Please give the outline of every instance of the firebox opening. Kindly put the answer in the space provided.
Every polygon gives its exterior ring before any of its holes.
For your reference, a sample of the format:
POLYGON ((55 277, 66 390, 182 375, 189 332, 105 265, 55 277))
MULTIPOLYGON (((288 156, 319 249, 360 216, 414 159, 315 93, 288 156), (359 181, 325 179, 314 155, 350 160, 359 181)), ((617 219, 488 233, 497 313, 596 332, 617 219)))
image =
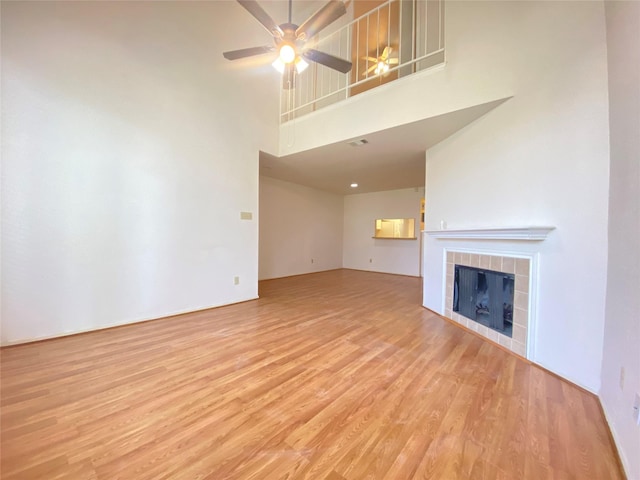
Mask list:
POLYGON ((455 270, 453 300, 453 311, 511 338, 512 337, 514 290, 515 276, 511 274, 464 266, 455 264, 455 270))

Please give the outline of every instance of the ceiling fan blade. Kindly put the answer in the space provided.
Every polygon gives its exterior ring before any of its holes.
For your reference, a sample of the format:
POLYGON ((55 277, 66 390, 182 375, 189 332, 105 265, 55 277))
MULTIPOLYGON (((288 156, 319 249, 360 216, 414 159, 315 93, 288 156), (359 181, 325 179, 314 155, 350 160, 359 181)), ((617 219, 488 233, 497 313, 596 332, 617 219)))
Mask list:
POLYGON ((387 63, 391 65, 397 65, 399 63, 399 59, 397 58, 391 58, 387 60, 387 63))
POLYGON ((223 52, 224 58, 231 60, 235 60, 253 56, 260 55, 273 52, 276 50, 274 46, 261 46, 257 47, 253 47, 231 51, 223 52))
POLYGON ((309 39, 316 35, 320 31, 345 14, 346 14, 346 7, 342 0, 331 0, 317 11, 297 28, 295 34, 297 38, 304 41, 309 39))
POLYGON ((280 27, 260 5, 254 0, 236 0, 243 7, 275 37, 278 38, 283 38, 284 33, 280 27))
POLYGON ((351 70, 352 66, 351 62, 317 50, 310 49, 302 54, 307 59, 343 73, 347 73, 351 70))
POLYGON ((361 59, 366 61, 367 59, 370 62, 378 62, 378 60, 377 58, 366 56, 368 57, 361 57, 361 59))

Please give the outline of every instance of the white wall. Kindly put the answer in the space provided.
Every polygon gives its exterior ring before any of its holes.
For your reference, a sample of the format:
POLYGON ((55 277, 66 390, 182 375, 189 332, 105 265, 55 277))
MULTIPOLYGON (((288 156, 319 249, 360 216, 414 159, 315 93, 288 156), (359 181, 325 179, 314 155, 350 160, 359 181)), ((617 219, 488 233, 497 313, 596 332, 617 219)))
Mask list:
POLYGON ((343 267, 354 269, 416 276, 420 275, 420 240, 393 240, 372 238, 375 232, 375 220, 383 218, 415 218, 416 236, 420 238, 420 206, 424 193, 423 189, 406 189, 360 194, 348 195, 344 197, 344 234, 343 267))
POLYGON ((610 175, 609 206, 609 240, 605 330, 600 397, 629 479, 640 480, 640 428, 634 422, 631 414, 635 394, 640 392, 640 161, 640 3, 632 1, 606 1, 605 5, 606 15, 609 75, 610 175), (624 386, 620 388, 620 370, 623 366, 625 370, 624 386))
POLYGON ((342 267, 343 196, 326 192, 260 175, 259 279, 269 279, 328 270, 342 267))
MULTIPOLYGON (((499 83, 508 77, 515 97, 428 151, 426 181, 427 229, 437 229, 444 219, 450 228, 541 225, 555 225, 556 229, 545 242, 506 245, 502 242, 482 242, 483 249, 534 251, 540 252, 538 298, 534 361, 594 392, 599 390, 604 322, 605 286, 607 263, 608 149, 606 41, 603 4, 596 2, 454 2, 447 5, 448 49, 453 48, 466 67, 466 55, 472 55, 476 62, 492 67, 482 70, 481 76, 493 75, 499 83)), ((442 311, 443 247, 472 247, 469 242, 442 241, 429 238, 426 242, 425 265, 425 307, 442 311)), ((468 78, 476 74, 468 69, 468 78)))
POLYGON ((241 47, 231 24, 247 32, 239 39, 248 43, 265 41, 254 20, 233 2, 2 2, 2 343, 18 342, 99 328, 250 299, 257 296, 258 221, 240 221, 240 211, 258 212, 258 149, 276 151, 278 78, 269 67, 230 66, 222 57, 221 50, 241 47), (242 278, 239 286, 232 285, 236 275, 242 278))

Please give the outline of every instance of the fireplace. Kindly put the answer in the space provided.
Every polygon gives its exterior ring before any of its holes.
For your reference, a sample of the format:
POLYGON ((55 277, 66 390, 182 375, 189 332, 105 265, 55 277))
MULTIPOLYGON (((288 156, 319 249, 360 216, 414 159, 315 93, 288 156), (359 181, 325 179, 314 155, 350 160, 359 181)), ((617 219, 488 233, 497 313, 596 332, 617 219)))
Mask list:
POLYGON ((515 275, 510 273, 506 273, 455 264, 454 272, 453 311, 511 338, 513 329, 513 307, 515 275))
POLYGON ((523 357, 527 356, 530 309, 530 285, 533 257, 466 251, 457 251, 445 250, 446 262, 444 310, 446 317, 523 357))

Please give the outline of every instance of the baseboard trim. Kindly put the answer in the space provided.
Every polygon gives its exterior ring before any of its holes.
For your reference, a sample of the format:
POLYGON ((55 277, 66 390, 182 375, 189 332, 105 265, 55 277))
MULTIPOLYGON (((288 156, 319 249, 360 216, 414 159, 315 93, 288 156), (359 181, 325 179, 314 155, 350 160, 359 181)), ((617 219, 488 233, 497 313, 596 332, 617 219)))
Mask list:
POLYGON ((274 277, 259 279, 258 282, 263 282, 288 278, 298 277, 311 275, 321 273, 339 270, 342 270, 341 266, 340 268, 333 268, 325 270, 321 270, 317 271, 301 273, 297 274, 287 275, 279 277, 274 277))
POLYGON ((180 311, 157 317, 136 320, 124 323, 119 323, 91 329, 68 332, 61 334, 35 338, 16 340, 0 345, 0 349, 5 349, 22 345, 40 343, 62 338, 88 334, 95 332, 123 328, 128 326, 151 322, 164 320, 184 315, 207 311, 257 300, 260 297, 256 296, 248 299, 226 304, 210 306, 188 310, 180 311))
POLYGON ((371 270, 366 270, 351 268, 342 268, 342 270, 356 271, 361 272, 372 273, 390 275, 407 277, 412 278, 422 278, 422 276, 420 275, 413 275, 397 273, 379 271, 371 270))
POLYGON ((597 396, 598 402, 599 407, 606 422, 608 429, 609 436, 615 448, 614 448, 619 468, 625 478, 630 479, 630 465, 629 465, 625 455, 622 452, 619 447, 620 444, 617 439, 617 435, 609 416, 599 396, 597 396))
POLYGON ((400 276, 414 278, 423 278, 418 275, 412 275, 395 273, 378 271, 370 270, 364 270, 351 268, 347 268, 339 267, 341 268, 336 268, 318 271, 296 274, 279 277, 260 279, 259 282, 263 282, 288 278, 299 277, 328 272, 341 270, 361 272, 381 274, 387 275, 400 276))

